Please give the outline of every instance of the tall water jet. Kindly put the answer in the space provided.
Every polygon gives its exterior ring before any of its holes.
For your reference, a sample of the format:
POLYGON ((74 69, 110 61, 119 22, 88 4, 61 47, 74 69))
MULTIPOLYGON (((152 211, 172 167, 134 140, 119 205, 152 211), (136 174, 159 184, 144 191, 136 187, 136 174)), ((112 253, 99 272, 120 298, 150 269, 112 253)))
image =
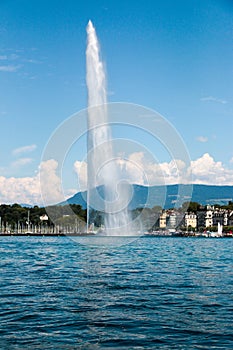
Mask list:
POLYGON ((86 79, 88 94, 88 130, 87 147, 88 151, 87 160, 87 176, 88 180, 87 197, 87 227, 91 224, 90 216, 91 212, 96 211, 104 213, 104 218, 105 234, 110 236, 119 235, 128 235, 131 229, 127 206, 128 200, 128 194, 127 187, 121 180, 120 172, 116 163, 116 157, 114 157, 112 139, 110 126, 108 120, 107 96, 106 89, 106 79, 103 64, 100 58, 100 50, 96 33, 91 21, 89 21, 87 27, 86 71, 86 79))

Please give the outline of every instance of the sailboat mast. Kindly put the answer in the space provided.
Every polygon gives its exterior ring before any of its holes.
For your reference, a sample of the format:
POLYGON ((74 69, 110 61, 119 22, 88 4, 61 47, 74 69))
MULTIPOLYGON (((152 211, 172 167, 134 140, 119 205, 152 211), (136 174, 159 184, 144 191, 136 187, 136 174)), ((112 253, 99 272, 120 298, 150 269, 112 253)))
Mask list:
POLYGON ((30 212, 28 209, 28 217, 27 221, 28 225, 28 231, 29 233, 30 224, 30 220, 29 222, 30 218, 30 212))

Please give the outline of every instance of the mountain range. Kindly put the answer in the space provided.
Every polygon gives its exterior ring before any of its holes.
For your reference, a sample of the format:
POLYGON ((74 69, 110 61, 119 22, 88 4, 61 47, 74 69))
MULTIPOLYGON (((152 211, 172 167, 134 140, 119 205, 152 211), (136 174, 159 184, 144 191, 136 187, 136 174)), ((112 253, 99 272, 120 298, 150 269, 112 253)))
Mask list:
MULTIPOLYGON (((158 205, 166 209, 175 207, 179 207, 185 202, 190 201, 197 202, 203 205, 211 204, 212 205, 218 204, 223 205, 228 204, 229 201, 233 201, 233 186, 216 186, 193 184, 195 185, 178 185, 156 186, 148 187, 134 184, 132 187, 132 196, 129 205, 129 210, 142 207, 147 207, 151 208, 158 205)), ((85 210, 87 206, 86 202, 87 192, 79 192, 65 202, 59 204, 62 205, 67 204, 80 204, 85 210)), ((104 199, 104 194, 103 185, 98 188, 99 193, 104 199)))

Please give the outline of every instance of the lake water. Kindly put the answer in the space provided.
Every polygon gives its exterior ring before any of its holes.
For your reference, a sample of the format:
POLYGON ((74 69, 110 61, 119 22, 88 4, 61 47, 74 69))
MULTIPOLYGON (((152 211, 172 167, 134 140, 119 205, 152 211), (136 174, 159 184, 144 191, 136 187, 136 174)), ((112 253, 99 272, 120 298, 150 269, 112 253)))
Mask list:
POLYGON ((117 247, 102 247, 77 244, 73 240, 66 237, 1 237, 0 242, 0 349, 116 349, 233 349, 233 239, 215 239, 148 237, 138 239, 128 244, 117 247))

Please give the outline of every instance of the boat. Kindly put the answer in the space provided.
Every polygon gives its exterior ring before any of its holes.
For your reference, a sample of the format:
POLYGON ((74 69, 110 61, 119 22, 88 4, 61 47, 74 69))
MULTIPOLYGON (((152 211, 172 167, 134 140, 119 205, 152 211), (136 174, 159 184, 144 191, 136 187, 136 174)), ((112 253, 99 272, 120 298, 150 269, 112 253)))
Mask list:
POLYGON ((222 233, 223 227, 218 221, 218 228, 217 232, 208 231, 210 232, 208 232, 209 236, 209 237, 214 238, 219 238, 223 237, 223 231, 222 233))
POLYGON ((28 217, 26 222, 27 226, 27 231, 24 233, 27 235, 32 235, 33 233, 30 229, 30 212, 28 209, 28 217))

